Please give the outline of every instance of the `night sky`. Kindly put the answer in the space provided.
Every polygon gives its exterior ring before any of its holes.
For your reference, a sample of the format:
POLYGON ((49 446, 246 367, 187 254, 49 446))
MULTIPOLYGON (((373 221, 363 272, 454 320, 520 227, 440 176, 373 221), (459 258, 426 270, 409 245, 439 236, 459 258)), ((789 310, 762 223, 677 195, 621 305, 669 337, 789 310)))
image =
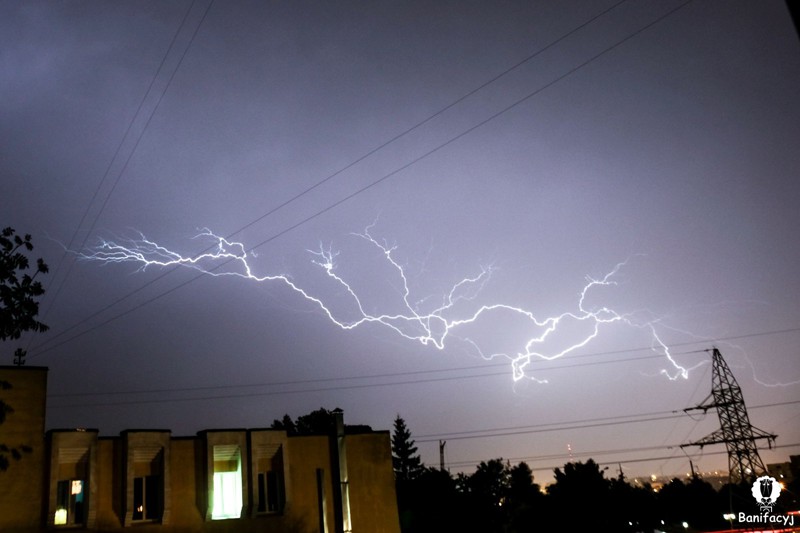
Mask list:
MULTIPOLYGON (((341 407, 348 422, 388 430, 398 412, 406 421, 427 464, 438 465, 438 439, 446 439, 446 460, 455 472, 495 457, 527 461, 543 483, 554 466, 591 457, 629 475, 686 473, 690 456, 702 471, 726 468, 723 445, 682 451, 676 445, 701 438, 718 427, 716 415, 687 417, 680 410, 700 403, 711 391, 710 348, 718 346, 739 381, 754 425, 778 436, 778 449, 761 453, 767 463, 800 453, 800 238, 800 149, 800 42, 783 1, 406 2, 87 2, 64 2, 3 1, 0 10, 0 224, 34 236, 35 254, 50 265, 40 316, 52 329, 3 344, 4 365, 18 346, 29 349, 28 364, 50 367, 47 428, 92 427, 109 436, 130 428, 163 428, 182 436, 207 428, 266 427, 276 418, 341 407), (494 303, 523 308, 540 318, 579 311, 581 289, 623 264, 608 285, 587 292, 585 309, 611 309, 627 320, 601 325, 597 339, 555 361, 532 363, 529 376, 515 382, 509 358, 541 331, 516 315, 498 311, 452 331, 443 349, 410 340, 377 323, 345 331, 284 283, 202 275, 195 270, 80 260, 104 239, 145 237, 187 257, 202 252, 212 242, 194 237, 205 228, 243 243, 257 276, 284 274, 346 321, 358 318, 350 294, 313 262, 320 247, 336 252, 336 273, 352 285, 368 314, 402 311, 403 282, 382 251, 356 235, 367 228, 405 272, 411 301, 419 310, 436 308, 456 283, 491 267, 490 279, 458 302, 460 314, 494 303), (689 374, 682 379, 654 341, 654 331, 689 374)), ((546 348, 560 350, 585 335, 580 324, 566 324, 546 348)))

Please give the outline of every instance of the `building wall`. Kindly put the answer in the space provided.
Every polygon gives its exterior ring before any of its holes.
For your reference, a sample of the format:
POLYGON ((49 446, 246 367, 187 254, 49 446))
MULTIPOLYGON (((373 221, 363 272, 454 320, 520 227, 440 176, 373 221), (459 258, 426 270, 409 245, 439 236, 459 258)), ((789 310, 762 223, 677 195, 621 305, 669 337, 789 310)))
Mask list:
POLYGON ((287 505, 287 516, 295 527, 300 531, 316 532, 321 531, 320 524, 324 524, 327 532, 334 533, 335 517, 333 504, 334 490, 329 438, 324 436, 291 437, 290 444, 292 457, 300 459, 290 473, 293 493, 290 505, 287 505))
POLYGON ((117 529, 121 527, 122 505, 122 493, 114 489, 121 485, 121 470, 122 452, 118 438, 99 438, 97 449, 96 474, 97 483, 96 527, 101 530, 117 529))
POLYGON ((0 379, 14 383, 14 388, 0 393, 16 410, 0 427, 0 442, 30 445, 33 451, 0 475, 0 531, 27 532, 80 528, 91 531, 184 532, 342 533, 345 501, 340 480, 347 480, 353 533, 400 533, 388 431, 344 436, 346 447, 334 436, 289 436, 282 430, 205 430, 192 437, 173 437, 168 430, 128 430, 116 437, 99 437, 97 430, 52 430, 44 434, 46 369, 0 367, 0 379), (215 515, 214 501, 240 504, 223 519, 215 515), (148 510, 159 509, 157 518, 145 516, 148 510), (339 460, 340 449, 346 450, 346 461, 339 460))
POLYGON ((10 465, 6 471, 0 471, 0 531, 4 532, 36 527, 42 522, 42 504, 45 482, 45 406, 47 375, 47 368, 39 367, 0 366, 0 382, 6 382, 11 385, 11 389, 0 388, 0 398, 15 411, 6 414, 5 420, 0 426, 0 443, 10 447, 30 446, 30 453, 23 453, 20 461, 14 461, 9 455, 10 465))
POLYGON ((387 531, 388 525, 399 524, 399 517, 392 464, 390 432, 376 432, 376 433, 352 435, 347 436, 347 445, 349 480, 351 488, 350 499, 353 531, 360 532, 387 531))
POLYGON ((170 525, 177 530, 188 531, 201 531, 204 523, 204 518, 198 505, 198 489, 202 481, 198 475, 200 456, 200 443, 198 439, 193 437, 185 438, 173 438, 171 442, 172 450, 170 463, 171 477, 170 475, 172 506, 170 525))
POLYGON ((794 478, 792 470, 792 463, 790 462, 783 463, 767 464, 767 471, 770 476, 775 477, 779 481, 785 484, 791 483, 794 478))

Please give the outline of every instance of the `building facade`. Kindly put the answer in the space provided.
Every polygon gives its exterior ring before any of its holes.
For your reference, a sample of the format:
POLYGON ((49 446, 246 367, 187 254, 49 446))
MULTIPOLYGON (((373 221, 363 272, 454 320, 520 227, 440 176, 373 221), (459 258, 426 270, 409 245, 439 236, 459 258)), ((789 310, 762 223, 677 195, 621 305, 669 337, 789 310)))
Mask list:
POLYGON ((389 432, 345 433, 341 411, 335 411, 338 426, 330 435, 290 436, 284 430, 262 429, 205 430, 192 437, 176 437, 168 430, 129 430, 112 437, 100 436, 96 429, 44 430, 46 382, 47 369, 32 367, 0 367, 0 379, 13 385, 1 398, 15 409, 0 427, 0 443, 25 446, 28 452, 0 473, 0 531, 86 530, 107 531, 201 532, 206 531, 326 533, 361 532, 399 532, 389 432))

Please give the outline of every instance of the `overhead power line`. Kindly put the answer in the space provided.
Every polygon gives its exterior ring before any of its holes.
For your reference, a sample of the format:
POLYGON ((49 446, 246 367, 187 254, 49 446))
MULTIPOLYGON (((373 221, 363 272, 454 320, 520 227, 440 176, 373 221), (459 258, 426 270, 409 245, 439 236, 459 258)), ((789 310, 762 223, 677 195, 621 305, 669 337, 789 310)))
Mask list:
MULTIPOLYGON (((333 203, 251 247, 255 250, 316 218, 385 181, 452 144, 488 123, 532 98, 647 30, 689 4, 693 0, 687 0, 588 59, 485 119, 385 175, 375 180, 333 203)), ((404 135, 478 91, 499 79, 518 67, 615 8, 623 2, 619 2, 543 48, 472 91, 409 130, 399 135, 404 135)), ((34 348, 36 356, 73 340, 124 316, 200 278, 204 274, 200 274, 135 306, 75 335, 70 337, 65 341, 45 349, 34 348)), ((104 311, 143 289, 149 283, 120 298, 103 308, 104 311)), ((44 342, 42 347, 66 332, 64 331, 44 342)), ((257 221, 255 221, 232 233, 234 235, 257 221)), ((151 282, 151 283, 169 274, 169 270, 151 282)), ((338 174, 338 172, 322 180, 323 182, 338 174)), ((387 145, 395 141, 398 137, 384 143, 387 145)), ((365 158, 375 152, 370 152, 358 160, 365 158)), ((373 151, 382 149, 383 144, 373 151)), ((268 216, 269 212, 258 219, 268 216)), ((73 330, 77 325, 66 330, 73 330)), ((78 323, 84 323, 88 318, 78 323)), ((317 186, 315 184, 309 191, 317 186)))
MULTIPOLYGON (((308 389, 297 389, 291 390, 196 396, 179 398, 127 400, 55 405, 51 408, 100 407, 110 407, 114 406, 187 402, 272 396, 341 390, 349 390, 391 386, 410 385, 435 382, 470 379, 492 376, 504 375, 505 373, 484 374, 390 382, 349 385, 308 389)), ((417 440, 423 442, 435 441, 444 438, 451 440, 461 440, 555 431, 559 430, 580 429, 628 423, 664 420, 681 418, 687 415, 675 415, 676 411, 662 411, 658 412, 593 419, 569 423, 570 427, 554 427, 558 423, 551 423, 535 426, 516 426, 508 428, 496 428, 426 436, 417 440), (621 420, 626 418, 638 418, 635 420, 621 420)), ((751 409, 800 403, 800 400, 755 406, 751 409)), ((234 385, 225 388, 236 388, 234 385)))
POLYGON ((420 121, 380 144, 311 186, 268 211, 227 236, 226 238, 230 238, 259 222, 311 192, 320 186, 357 165, 363 161, 443 114, 460 103, 501 79, 555 46, 629 0, 620 0, 576 27, 506 69, 420 121))
MULTIPOLYGON (((224 237, 229 239, 291 204, 380 151, 438 117, 465 100, 506 76, 592 23, 628 0, 621 0, 506 69, 463 95, 442 108, 358 157, 348 164, 330 174, 224 237)), ((109 174, 114 162, 157 78, 164 63, 194 4, 194 0, 173 38, 173 40, 134 115, 96 191, 67 248, 72 249, 75 238, 96 197, 109 174)), ((136 289, 117 299, 43 342, 40 346, 44 346, 94 317, 124 301, 152 284, 174 272, 177 268, 166 270, 161 274, 136 289)), ((99 216, 99 212, 81 245, 83 247, 99 216)), ((209 4, 198 26, 202 23, 211 5, 209 4)), ((136 147, 144 132, 143 129, 131 154, 135 151, 136 147)), ((56 292, 56 299, 64 282, 62 282, 56 292)), ((161 94, 162 98, 169 85, 169 82, 161 94)), ((179 67, 183 59, 183 55, 175 69, 179 67)), ((124 167, 118 176, 117 181, 124 171, 124 167)), ((204 252, 214 248, 210 245, 204 252)), ((155 113, 155 108, 149 117, 155 113)))
MULTIPOLYGON (((127 126, 125 131, 104 173, 86 207, 82 216, 75 229, 71 238, 52 275, 57 275, 69 250, 73 249, 78 235, 99 195, 122 151, 123 146, 131 134, 133 127, 140 115, 145 103, 149 98, 167 60, 194 7, 196 0, 193 0, 186 11, 167 48, 148 86, 127 126)), ((214 0, 210 0, 185 48, 157 99, 144 124, 128 154, 111 187, 103 199, 99 209, 92 219, 84 237, 78 249, 84 248, 89 238, 128 166, 163 99, 205 19, 214 0)), ((58 298, 72 271, 75 262, 72 262, 49 300, 48 306, 42 316, 46 316, 58 298)), ((27 344, 30 348, 32 340, 27 344)))
MULTIPOLYGON (((484 433, 477 435, 462 435, 450 437, 451 436, 442 437, 449 441, 453 440, 468 440, 480 438, 513 436, 563 431, 622 425, 637 423, 671 420, 686 417, 680 413, 675 415, 659 416, 624 420, 596 422, 572 425, 553 425, 553 427, 544 427, 532 429, 523 429, 489 433, 484 433)), ((440 439, 415 439, 420 443, 437 441, 440 439)))
MULTIPOLYGON (((433 442, 440 439, 455 440, 461 440, 535 433, 551 432, 561 430, 584 429, 633 423, 675 419, 680 418, 689 418, 684 414, 673 414, 681 411, 660 411, 635 415, 626 415, 582 420, 570 422, 550 423, 531 426, 515 426, 508 428, 486 429, 460 432, 455 434, 445 433, 438 435, 431 435, 417 439, 417 442, 433 442)), ((779 402, 754 406, 749 409, 756 409, 792 405, 800 404, 800 400, 779 402)))
MULTIPOLYGON (((684 459, 688 461, 685 455, 672 454, 673 455, 627 459, 608 461, 594 461, 598 466, 636 463, 677 459, 684 459)), ((457 467, 476 466, 482 461, 469 461, 465 460, 461 461, 447 462, 448 466, 457 467)), ((558 468, 563 468, 563 464, 544 466, 529 465, 533 471, 551 470, 558 468)), ((536 456, 532 457, 521 457, 508 459, 509 461, 518 462, 533 462, 539 460, 536 456)), ((782 449, 800 447, 800 442, 773 446, 773 449, 782 449)), ((724 451, 717 451, 715 452, 706 452, 703 456, 720 455, 728 453, 724 451)), ((593 455, 597 452, 591 452, 589 453, 580 453, 581 456, 593 455)), ((643 447, 640 451, 646 451, 643 447)), ((554 459, 558 457, 552 457, 549 459, 554 459)), ((633 451, 639 451, 634 448, 633 451)), ((601 453, 596 454, 601 456, 601 453)))
POLYGON ((456 439, 462 436, 468 436, 466 438, 481 437, 485 434, 491 436, 501 436, 507 431, 512 431, 534 429, 546 429, 557 426, 604 422, 609 421, 618 421, 637 418, 677 414, 681 414, 681 410, 668 410, 664 411, 659 411, 627 415, 622 415, 575 420, 566 422, 555 422, 545 423, 527 426, 516 426, 497 428, 492 428, 435 434, 421 435, 414 439, 419 442, 432 442, 441 439, 456 439))
MULTIPOLYGON (((48 394, 48 398, 92 397, 122 395, 191 392, 238 389, 258 387, 272 387, 386 378, 480 370, 491 368, 508 368, 509 362, 503 362, 443 369, 436 369, 337 377, 223 385, 166 388, 158 389, 144 389, 62 393, 48 394)), ((532 365, 548 365, 539 369, 533 368, 538 372, 598 365, 624 363, 635 361, 655 359, 664 359, 662 354, 601 361, 596 361, 571 364, 553 365, 551 361, 533 360, 532 365)), ((565 362, 580 359, 626 353, 648 351, 650 347, 636 348, 571 355, 565 362)), ((502 372, 486 372, 477 374, 450 376, 437 379, 411 382, 415 383, 449 381, 480 377, 491 377, 508 375, 507 371, 502 372)), ((766 332, 762 332, 712 339, 717 342, 722 341, 800 331, 800 327, 766 332)), ((670 344, 671 348, 697 344, 701 341, 670 344)), ((364 386, 345 386, 320 389, 321 390, 340 390, 354 387, 363 388, 364 386)), ((706 350, 694 350, 689 352, 676 353, 671 352, 672 356, 706 352, 706 350)), ((408 384, 408 382, 370 384, 365 386, 379 386, 397 384, 408 384)), ((295 391, 273 393, 275 394, 290 393, 295 391)), ((218 399, 215 396, 208 399, 218 399)))
MULTIPOLYGON (((220 390, 270 386, 282 386, 317 383, 398 377, 415 375, 445 373, 475 370, 486 370, 486 368, 508 367, 509 363, 498 364, 478 365, 445 369, 436 369, 342 377, 323 378, 229 385, 156 389, 145 389, 122 391, 117 390, 102 392, 83 392, 52 394, 47 397, 61 397, 98 396, 184 392, 206 390, 220 390)), ((631 358, 588 362, 565 365, 556 365, 540 369, 542 371, 628 362, 637 360, 658 359, 663 359, 663 355, 650 355, 631 358)), ((441 379, 446 380, 454 380, 473 377, 483 377, 508 376, 508 371, 452 376, 441 379)), ((595 357, 600 354, 590 354, 595 357)))
MULTIPOLYGON (((304 190, 278 205, 226 236, 225 238, 229 239, 287 206, 295 202, 327 182, 338 176, 373 155, 428 123, 470 97, 504 77, 576 33, 613 10, 620 5, 629 0, 621 0, 561 36, 555 40, 544 46, 468 92, 442 108, 398 134, 375 147, 338 170, 330 174, 304 190)), ((92 318, 98 315, 122 302, 175 271, 178 268, 172 268, 166 270, 161 274, 134 290, 115 300, 62 331, 46 340, 34 349, 48 344, 68 332, 76 328, 92 318)), ((117 155, 116 152, 114 156, 95 194, 96 197, 100 187, 105 180, 117 155)), ((137 110, 137 115, 150 90, 149 88, 137 110)), ((128 134, 127 130, 119 146, 117 151, 118 153, 124 141, 128 134)), ((198 26, 202 23, 211 5, 209 4, 198 26)), ((182 23, 181 28, 185 20, 191 10, 191 5, 182 23)), ((73 244, 74 236, 67 248, 71 249, 73 244)), ((173 44, 180 30, 180 27, 173 38, 173 44)), ((158 75, 158 71, 151 82, 151 87, 158 75)), ((135 115, 128 128, 129 131, 136 117, 135 115)), ((94 201, 94 197, 87 208, 87 215, 89 208, 94 201)), ((169 49, 162 62, 162 66, 169 52, 169 49)), ((203 252, 210 250, 213 246, 204 249, 203 252)), ((182 57, 176 69, 177 70, 184 57, 182 57)), ((83 218, 75 234, 83 223, 83 218)), ((86 240, 85 238, 81 246, 85 246, 86 240)), ((39 353, 43 353, 48 350, 39 350, 39 353)), ((91 228, 86 236, 91 233, 91 228)), ((190 282, 197 278, 193 278, 190 282)), ((76 338, 72 337, 69 340, 76 338)))
MULTIPOLYGON (((679 444, 667 445, 634 447, 606 450, 569 451, 550 454, 530 456, 508 457, 501 458, 512 463, 547 461, 561 459, 566 459, 573 463, 573 458, 582 457, 588 457, 598 464, 602 464, 595 458, 611 455, 628 454, 649 451, 679 449, 679 444)), ((465 466, 476 465, 483 460, 468 460, 464 460, 448 462, 448 466, 465 466)), ((674 456, 677 458, 686 456, 674 456)), ((537 468, 538 471, 543 468, 537 468)))
POLYGON ((693 0, 687 0, 644 26, 604 49, 600 52, 547 83, 515 101, 481 121, 429 150, 405 164, 360 188, 348 195, 264 240, 250 248, 254 250, 266 244, 299 227, 389 179, 445 148, 522 104, 575 73, 644 32, 689 4, 693 0))

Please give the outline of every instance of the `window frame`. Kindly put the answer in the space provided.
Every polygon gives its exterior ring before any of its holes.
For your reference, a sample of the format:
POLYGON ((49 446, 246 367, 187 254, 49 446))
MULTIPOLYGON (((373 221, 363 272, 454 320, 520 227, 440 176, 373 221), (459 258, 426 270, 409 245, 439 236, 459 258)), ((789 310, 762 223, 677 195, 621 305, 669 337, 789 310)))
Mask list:
POLYGON ((72 478, 70 479, 59 479, 56 483, 56 502, 54 516, 54 526, 59 527, 68 527, 85 526, 87 516, 87 500, 86 479, 72 478), (74 492, 75 483, 80 483, 81 489, 79 493, 74 492), (65 516, 60 520, 60 511, 66 511, 65 516))
POLYGON ((238 519, 244 516, 247 491, 244 484, 247 477, 243 475, 244 465, 244 456, 242 448, 239 444, 218 443, 210 445, 210 467, 209 477, 211 496, 209 513, 211 521, 238 519))
POLYGON ((138 476, 134 475, 133 480, 133 508, 132 521, 137 523, 150 522, 160 522, 163 515, 163 476, 159 474, 150 474, 138 476), (140 490, 136 491, 138 483, 140 490), (141 493, 137 497, 137 492, 141 493))

